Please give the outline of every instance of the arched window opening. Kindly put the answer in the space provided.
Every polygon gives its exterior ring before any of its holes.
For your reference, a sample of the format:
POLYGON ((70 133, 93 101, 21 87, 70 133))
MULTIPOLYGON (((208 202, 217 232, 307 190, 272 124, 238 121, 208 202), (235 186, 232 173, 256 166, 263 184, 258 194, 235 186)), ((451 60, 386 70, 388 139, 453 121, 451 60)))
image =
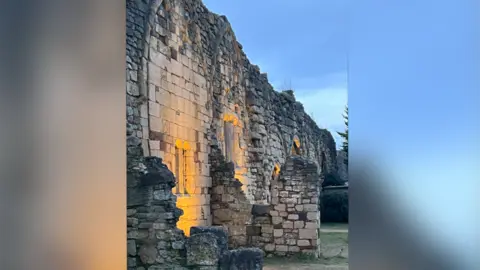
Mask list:
POLYGON ((177 141, 175 147, 175 169, 174 173, 176 178, 176 195, 188 195, 187 188, 187 173, 188 167, 187 156, 188 146, 185 142, 183 145, 180 141, 177 141))
POLYGON ((296 135, 293 140, 292 148, 291 150, 291 154, 295 156, 297 155, 301 155, 300 146, 300 141, 296 135))

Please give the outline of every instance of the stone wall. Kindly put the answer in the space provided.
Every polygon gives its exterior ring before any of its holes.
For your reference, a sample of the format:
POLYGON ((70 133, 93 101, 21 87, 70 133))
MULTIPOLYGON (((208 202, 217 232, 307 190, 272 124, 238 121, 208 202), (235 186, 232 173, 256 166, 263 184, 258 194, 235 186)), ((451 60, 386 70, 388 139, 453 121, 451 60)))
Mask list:
POLYGON ((234 163, 225 161, 218 148, 212 147, 210 158, 212 171, 211 172, 214 187, 211 193, 211 208, 213 220, 212 221, 213 225, 224 226, 227 230, 229 234, 229 248, 236 248, 244 246, 248 246, 247 241, 247 236, 246 225, 250 223, 252 217, 251 212, 252 206, 242 190, 242 183, 237 179, 235 179, 235 172, 234 163))
POLYGON ((250 248, 243 248, 232 250, 228 250, 228 232, 222 227, 202 227, 192 226, 189 232, 190 237, 186 237, 183 231, 177 228, 177 223, 183 211, 176 207, 176 196, 171 192, 175 185, 175 178, 159 157, 147 157, 145 158, 129 159, 127 165, 127 177, 128 181, 127 196, 127 257, 129 270, 185 270, 189 269, 208 270, 220 270, 241 269, 262 270, 264 253, 260 249, 250 248))
MULTIPOLYGON (((171 191, 175 184, 174 176, 162 162, 160 158, 148 157, 147 158, 129 159, 127 163, 127 239, 128 269, 154 269, 148 267, 154 265, 169 265, 180 267, 185 264, 185 235, 177 226, 177 222, 183 211, 176 207, 176 198, 171 191)), ((158 269, 174 269, 172 268, 154 268, 158 269)), ((142 151, 139 144, 138 148, 142 151)))
MULTIPOLYGON (((239 189, 243 195, 234 193, 233 208, 241 198, 244 204, 271 204, 273 199, 271 182, 275 169, 291 155, 303 156, 316 163, 322 175, 337 173, 335 142, 328 131, 319 128, 306 113, 291 91, 276 92, 269 83, 266 74, 260 73, 259 68, 248 61, 226 18, 209 12, 200 0, 127 0, 127 136, 128 156, 133 157, 140 155, 134 146, 141 144, 145 155, 161 157, 176 179, 176 186, 173 191, 177 197, 177 206, 185 211, 177 224, 188 236, 190 226, 211 225, 218 216, 212 215, 213 205, 221 205, 217 197, 211 202, 212 191, 216 190, 218 195, 222 188, 239 189), (220 163, 211 161, 221 159, 233 163, 233 178, 229 174, 229 184, 223 185, 225 175, 220 172, 224 169, 220 163), (220 158, 212 157, 212 151, 220 158)), ((247 224, 230 224, 230 233, 239 228, 247 224)))
POLYGON ((318 201, 321 183, 318 181, 319 177, 316 164, 299 157, 292 157, 287 159, 286 163, 282 167, 279 178, 275 182, 273 193, 272 204, 268 206, 257 205, 252 208, 253 224, 248 229, 249 244, 262 248, 268 254, 272 254, 281 256, 304 253, 318 257, 319 255, 320 242, 319 238, 320 216, 318 201))

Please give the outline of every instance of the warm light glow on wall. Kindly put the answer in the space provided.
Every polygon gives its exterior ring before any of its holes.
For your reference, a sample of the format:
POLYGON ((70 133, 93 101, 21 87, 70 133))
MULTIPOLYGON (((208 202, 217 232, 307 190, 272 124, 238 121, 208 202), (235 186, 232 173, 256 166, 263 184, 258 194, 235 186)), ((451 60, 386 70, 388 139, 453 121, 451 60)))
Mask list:
POLYGON ((198 196, 182 197, 177 197, 177 207, 183 210, 184 214, 182 215, 177 223, 177 227, 183 231, 187 237, 190 235, 190 228, 193 226, 203 226, 207 224, 198 218, 204 218, 208 215, 207 211, 203 210, 202 207, 205 207, 204 203, 199 194, 198 196))
POLYGON ((186 150, 190 150, 190 144, 188 142, 177 139, 175 142, 175 146, 180 149, 186 150))
POLYGON ((277 162, 277 164, 275 164, 274 169, 274 176, 278 176, 280 173, 280 166, 277 162))
POLYGON ((240 122, 237 117, 233 114, 229 113, 225 113, 224 116, 223 120, 226 122, 232 122, 234 126, 240 126, 240 122))
POLYGON ((300 148, 300 141, 298 137, 296 135, 293 140, 294 143, 297 148, 300 148))

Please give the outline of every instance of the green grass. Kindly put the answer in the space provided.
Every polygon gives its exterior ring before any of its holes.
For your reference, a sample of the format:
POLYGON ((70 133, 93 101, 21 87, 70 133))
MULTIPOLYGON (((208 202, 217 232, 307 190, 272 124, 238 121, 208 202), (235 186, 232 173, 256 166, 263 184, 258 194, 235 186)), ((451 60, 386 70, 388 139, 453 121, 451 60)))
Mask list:
POLYGON ((294 256, 286 257, 276 257, 264 258, 265 265, 279 265, 302 264, 312 264, 329 265, 333 265, 348 264, 348 259, 342 258, 334 258, 328 259, 320 258, 316 258, 312 256, 302 254, 294 256))
POLYGON ((322 223, 320 226, 321 229, 337 229, 348 230, 348 223, 322 223))
POLYGON ((348 233, 333 233, 321 232, 320 235, 321 244, 323 245, 338 244, 348 244, 348 233))

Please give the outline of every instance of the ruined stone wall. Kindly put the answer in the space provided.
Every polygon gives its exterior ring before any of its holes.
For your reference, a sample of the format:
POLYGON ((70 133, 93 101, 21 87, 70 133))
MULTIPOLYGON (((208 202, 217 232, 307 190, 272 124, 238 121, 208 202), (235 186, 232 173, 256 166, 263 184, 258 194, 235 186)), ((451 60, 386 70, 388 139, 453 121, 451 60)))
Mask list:
POLYGON ((272 204, 268 206, 257 205, 252 209, 253 221, 252 225, 248 227, 248 236, 249 244, 263 249, 266 253, 281 256, 303 253, 318 257, 320 246, 319 232, 320 224, 320 215, 318 201, 318 197, 320 193, 320 188, 319 177, 316 164, 300 157, 290 157, 282 167, 279 178, 274 180, 275 187, 272 193, 272 204))
MULTIPOLYGON (((176 198, 171 191, 175 184, 174 176, 162 162, 161 159, 150 157, 146 158, 130 159, 127 164, 127 243, 128 269, 148 269, 152 265, 170 265, 176 269, 185 269, 180 267, 185 264, 185 237, 184 232, 177 228, 177 223, 182 211, 176 207, 176 198)), ((154 268, 158 269, 168 269, 166 268, 154 268)))
POLYGON ((290 92, 281 93, 274 91, 265 74, 261 74, 258 67, 249 63, 226 18, 209 12, 199 0, 127 0, 127 133, 128 155, 132 157, 139 155, 134 146, 141 144, 145 155, 159 156, 176 177, 176 186, 173 191, 177 197, 177 206, 185 211, 177 226, 188 235, 190 226, 213 224, 212 219, 219 218, 212 215, 213 205, 220 205, 219 196, 215 199, 217 203, 211 202, 212 190, 223 181, 222 168, 213 168, 211 150, 218 149, 215 153, 233 164, 233 178, 242 183, 238 189, 243 195, 234 195, 238 201, 242 198, 250 204, 270 204, 272 200, 272 177, 275 167, 283 164, 288 156, 297 155, 306 157, 316 163, 322 174, 337 172, 335 144, 329 131, 319 129, 290 92), (215 173, 220 179, 212 179, 211 171, 215 173))
POLYGON ((177 228, 177 223, 183 211, 176 207, 176 196, 171 192, 175 185, 175 178, 159 157, 140 157, 129 159, 127 165, 127 260, 128 270, 154 269, 159 270, 185 270, 189 269, 196 270, 218 270, 241 269, 262 270, 264 253, 259 248, 244 248, 228 250, 228 233, 224 227, 204 227, 192 226, 189 231, 190 237, 186 237, 183 231, 177 228))

